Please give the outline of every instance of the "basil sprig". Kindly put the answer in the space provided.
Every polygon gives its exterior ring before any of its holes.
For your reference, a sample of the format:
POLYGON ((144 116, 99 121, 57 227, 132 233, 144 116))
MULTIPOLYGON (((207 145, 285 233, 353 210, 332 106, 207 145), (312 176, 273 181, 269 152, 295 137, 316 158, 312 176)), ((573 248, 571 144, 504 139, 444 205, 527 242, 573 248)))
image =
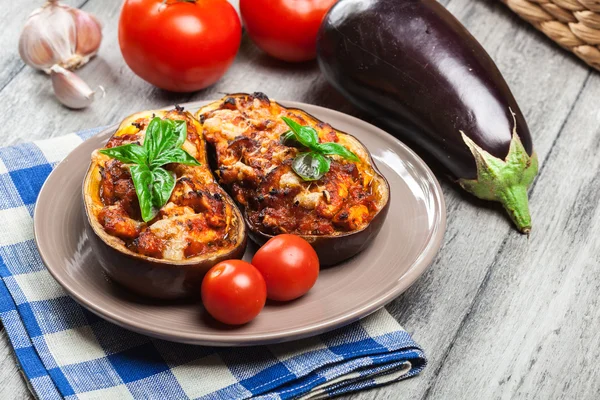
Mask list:
POLYGON ((351 161, 356 162, 360 161, 356 155, 345 147, 337 143, 330 142, 320 143, 317 132, 314 128, 307 126, 303 126, 296 122, 286 117, 281 117, 291 130, 281 135, 280 140, 282 144, 291 147, 305 148, 309 151, 298 154, 292 162, 292 168, 304 181, 313 181, 321 179, 330 169, 330 159, 324 156, 337 155, 351 161))
POLYGON ((181 120, 161 119, 155 116, 147 127, 143 146, 135 143, 100 150, 101 153, 129 165, 131 175, 140 206, 142 218, 145 222, 152 220, 157 214, 159 209, 166 204, 174 188, 176 182, 174 173, 162 168, 165 164, 174 163, 196 166, 201 165, 195 158, 181 148, 187 137, 187 123, 181 120))

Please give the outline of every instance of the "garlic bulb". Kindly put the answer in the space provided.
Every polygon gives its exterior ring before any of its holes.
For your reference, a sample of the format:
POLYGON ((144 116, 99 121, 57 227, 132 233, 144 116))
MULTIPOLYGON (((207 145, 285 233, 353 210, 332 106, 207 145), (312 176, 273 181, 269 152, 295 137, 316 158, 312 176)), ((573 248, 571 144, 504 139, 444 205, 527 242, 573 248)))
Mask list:
MULTIPOLYGON (((54 65, 50 69, 51 78, 54 91, 57 98, 61 103, 70 108, 76 109, 85 108, 91 104, 97 91, 93 91, 82 79, 72 72, 58 65, 54 65)), ((97 88, 104 94, 104 90, 101 85, 97 88)))
POLYGON ((29 16, 21 34, 19 42, 19 52, 24 62, 31 67, 50 73, 51 67, 56 64, 68 69, 75 69, 85 64, 96 54, 102 38, 101 25, 92 15, 81 10, 60 3, 56 0, 49 0, 41 8, 37 9, 29 16))

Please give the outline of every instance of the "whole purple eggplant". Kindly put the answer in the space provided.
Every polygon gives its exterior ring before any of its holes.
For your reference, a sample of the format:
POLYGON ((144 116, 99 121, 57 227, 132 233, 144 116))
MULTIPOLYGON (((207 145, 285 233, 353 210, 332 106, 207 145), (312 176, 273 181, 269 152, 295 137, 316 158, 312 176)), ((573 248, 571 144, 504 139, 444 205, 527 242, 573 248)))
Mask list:
POLYGON ((508 86, 491 58, 465 27, 435 0, 340 0, 325 17, 318 38, 317 48, 319 65, 330 83, 354 104, 374 116, 391 132, 422 148, 444 166, 463 188, 479 198, 501 202, 521 232, 529 233, 531 229, 527 190, 538 171, 537 159, 526 122, 508 86))

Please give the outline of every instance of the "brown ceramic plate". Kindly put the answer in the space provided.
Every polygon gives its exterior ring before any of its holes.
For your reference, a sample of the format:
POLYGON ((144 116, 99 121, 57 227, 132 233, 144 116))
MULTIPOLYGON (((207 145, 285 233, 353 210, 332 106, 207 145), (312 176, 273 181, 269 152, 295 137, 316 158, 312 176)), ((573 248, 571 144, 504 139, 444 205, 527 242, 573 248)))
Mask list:
MULTIPOLYGON (((350 133, 363 142, 370 151, 379 169, 389 182, 391 189, 391 202, 388 216, 378 236, 363 252, 341 264, 322 270, 315 286, 306 296, 292 302, 280 304, 268 304, 255 321, 240 327, 227 327, 212 320, 198 303, 162 302, 145 299, 131 294, 106 278, 92 253, 84 231, 81 186, 93 150, 102 146, 116 129, 116 125, 81 144, 53 171, 40 192, 34 215, 35 237, 41 257, 50 272, 72 297, 94 313, 122 327, 151 336, 173 341, 205 345, 229 346, 252 345, 287 341, 315 335, 353 322, 381 308, 413 284, 430 264, 441 245, 445 229, 445 205, 439 184, 430 170, 416 154, 399 141, 383 131, 363 121, 336 111, 302 103, 282 102, 284 106, 302 109, 342 131, 350 133)), ((256 248, 250 243, 244 258, 250 260, 256 248)), ((186 107, 193 111, 206 103, 191 103, 186 107)))

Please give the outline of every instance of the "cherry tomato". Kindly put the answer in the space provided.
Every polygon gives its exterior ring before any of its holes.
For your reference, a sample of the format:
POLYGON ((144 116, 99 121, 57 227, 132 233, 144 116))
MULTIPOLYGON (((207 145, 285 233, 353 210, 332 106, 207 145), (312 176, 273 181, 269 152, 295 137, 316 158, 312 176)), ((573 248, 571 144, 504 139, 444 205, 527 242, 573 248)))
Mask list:
POLYGON ((317 34, 324 16, 330 8, 337 0, 240 0, 240 10, 245 28, 252 40, 264 51, 272 56, 285 61, 298 62, 310 60, 316 58, 316 42, 317 34))
POLYGON ((235 325, 245 324, 255 318, 264 307, 266 300, 266 284, 260 272, 252 265, 241 260, 228 260, 219 263, 210 269, 204 277, 201 287, 201 294, 204 307, 214 318, 226 324, 235 325))
POLYGON ((139 76, 150 83, 163 89, 180 92, 190 92, 205 88, 218 81, 232 63, 239 48, 241 40, 241 24, 235 9, 225 0, 198 0, 194 1, 174 0, 125 0, 119 22, 119 44, 126 63, 139 76))
POLYGON ((270 239, 257 251, 252 260, 252 264, 258 269, 263 276, 267 287, 267 295, 269 299, 280 301, 288 301, 302 296, 312 288, 318 278, 319 270, 319 261, 316 252, 307 241, 296 235, 282 234, 270 239))

